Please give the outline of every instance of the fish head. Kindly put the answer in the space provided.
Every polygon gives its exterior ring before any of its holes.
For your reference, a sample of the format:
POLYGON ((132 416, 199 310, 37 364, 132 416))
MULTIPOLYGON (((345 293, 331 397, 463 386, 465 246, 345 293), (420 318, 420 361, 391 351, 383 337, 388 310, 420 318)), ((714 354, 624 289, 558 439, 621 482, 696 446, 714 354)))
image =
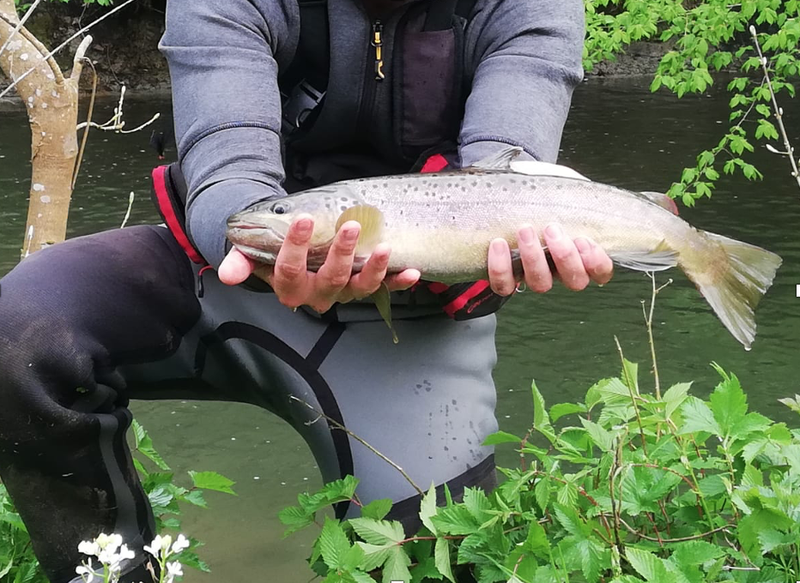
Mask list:
POLYGON ((258 261, 273 264, 284 241, 290 225, 301 215, 310 215, 314 222, 314 229, 309 245, 309 261, 316 255, 324 256, 332 243, 337 230, 337 221, 344 211, 351 207, 364 204, 362 200, 348 188, 339 185, 335 187, 319 187, 286 197, 261 202, 231 216, 227 223, 227 236, 233 245, 246 255, 258 261))

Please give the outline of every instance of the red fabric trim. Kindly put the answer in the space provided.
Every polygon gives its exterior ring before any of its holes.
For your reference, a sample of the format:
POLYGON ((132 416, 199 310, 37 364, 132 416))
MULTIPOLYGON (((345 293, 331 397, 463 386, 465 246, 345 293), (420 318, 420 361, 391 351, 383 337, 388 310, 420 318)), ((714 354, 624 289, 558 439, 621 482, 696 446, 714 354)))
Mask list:
POLYGON ((421 170, 420 173, 438 172, 442 170, 448 166, 448 162, 444 156, 440 154, 436 154, 428 158, 421 170))
POLYGON ((488 288, 490 284, 488 280, 481 280, 476 282, 462 294, 443 308, 445 312, 452 317, 460 310, 473 298, 488 288))
POLYGON ((167 166, 158 166, 152 172, 152 178, 157 201, 159 208, 168 228, 178 243, 185 252, 192 262, 199 264, 206 263, 190 242, 175 213, 166 186, 166 175, 167 166))
POLYGON ((432 293, 436 294, 440 294, 449 289, 448 285, 438 282, 433 282, 428 284, 428 288, 432 293))

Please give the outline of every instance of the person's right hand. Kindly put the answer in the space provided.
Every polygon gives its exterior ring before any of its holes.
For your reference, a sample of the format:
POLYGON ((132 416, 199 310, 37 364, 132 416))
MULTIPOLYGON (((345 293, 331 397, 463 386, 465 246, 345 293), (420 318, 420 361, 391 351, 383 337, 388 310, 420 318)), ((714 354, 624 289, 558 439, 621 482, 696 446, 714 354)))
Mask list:
POLYGON ((408 289, 420 279, 420 271, 410 269, 387 277, 386 273, 390 255, 389 245, 381 243, 377 246, 360 272, 352 276, 353 261, 361 225, 354 221, 347 221, 337 233, 324 263, 316 273, 307 270, 308 247, 313 231, 313 219, 308 215, 301 215, 290 225, 284 242, 278 254, 274 267, 257 263, 234 248, 218 267, 219 280, 228 285, 237 285, 253 274, 270 284, 281 303, 291 308, 307 305, 318 312, 325 313, 335 303, 343 303, 366 297, 375 292, 385 282, 390 291, 408 289))

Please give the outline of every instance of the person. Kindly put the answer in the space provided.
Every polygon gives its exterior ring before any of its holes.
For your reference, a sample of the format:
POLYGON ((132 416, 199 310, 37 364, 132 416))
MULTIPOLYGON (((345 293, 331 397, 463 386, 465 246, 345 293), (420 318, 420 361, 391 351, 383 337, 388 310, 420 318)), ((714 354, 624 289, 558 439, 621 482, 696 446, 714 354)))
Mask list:
MULTIPOLYGON (((172 81, 178 163, 155 170, 155 195, 168 226, 135 226, 77 238, 30 255, 0 281, 0 475, 29 530, 35 552, 51 582, 77 581, 78 543, 104 533, 118 532, 137 556, 124 564, 122 581, 147 581, 145 545, 153 537, 154 521, 124 438, 132 420, 129 400, 169 398, 242 401, 266 408, 293 425, 308 443, 326 481, 352 474, 360 479, 357 494, 363 502, 388 497, 395 502, 389 517, 415 529, 419 497, 395 470, 332 424, 315 420, 318 411, 348 428, 401 466, 418 484, 448 485, 456 496, 467 486, 495 486, 493 451, 481 443, 497 429, 493 381, 495 312, 517 287, 507 241, 492 241, 489 252, 489 280, 448 287, 427 284, 414 269, 386 276, 390 247, 378 246, 359 275, 350 275, 359 224, 344 223, 321 270, 312 274, 304 264, 313 222, 307 215, 294 221, 273 270, 260 268, 225 241, 226 217, 257 202, 347 177, 464 168, 512 144, 524 149, 523 158, 555 161, 573 90, 582 77, 583 14, 581 0, 326 0, 169 0, 161 48, 169 63, 172 81), (384 281, 393 291, 394 324, 402 341, 396 346, 368 295, 384 281)), ((542 234, 558 277, 571 290, 609 281, 613 265, 592 241, 569 239, 557 224, 542 234)), ((526 226, 517 234, 526 285, 539 293, 549 290, 554 276, 536 233, 526 226)), ((335 509, 338 517, 352 516, 356 509, 344 502, 335 509)))

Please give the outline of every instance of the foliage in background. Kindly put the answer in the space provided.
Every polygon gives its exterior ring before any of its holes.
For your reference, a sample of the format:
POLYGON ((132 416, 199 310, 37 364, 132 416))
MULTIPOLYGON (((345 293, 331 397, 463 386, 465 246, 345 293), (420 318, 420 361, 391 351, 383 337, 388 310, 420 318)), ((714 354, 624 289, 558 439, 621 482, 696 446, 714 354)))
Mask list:
MULTIPOLYGON (((186 487, 178 485, 174 474, 155 448, 149 435, 140 424, 134 420, 132 430, 135 445, 134 462, 154 511, 158 533, 181 532, 181 513, 187 504, 207 508, 204 491, 213 491, 234 494, 232 481, 216 472, 188 472, 192 486, 186 487), (155 470, 148 470, 146 464, 155 466, 155 470)), ((0 483, 0 583, 47 583, 32 550, 29 536, 4 487, 0 483)), ((199 558, 197 550, 201 543, 190 537, 190 546, 174 558, 182 564, 209 573, 209 567, 199 558)))
POLYGON ((746 161, 747 154, 754 151, 754 142, 760 140, 777 140, 779 135, 775 125, 775 111, 770 106, 772 94, 794 96, 795 89, 792 83, 798 76, 798 42, 800 38, 799 1, 795 0, 705 0, 686 2, 679 0, 584 0, 587 14, 587 35, 584 52, 584 65, 589 71, 599 62, 614 58, 633 42, 644 40, 668 43, 670 49, 662 58, 654 75, 651 90, 656 91, 663 87, 680 97, 691 93, 704 94, 714 83, 713 73, 727 70, 737 75, 726 84, 731 95, 728 129, 717 144, 709 147, 698 154, 695 166, 683 169, 679 181, 672 184, 669 193, 691 207, 698 198, 710 197, 721 172, 729 175, 739 171, 749 180, 760 179, 763 175, 754 165, 746 161), (749 35, 749 26, 756 26, 758 39, 767 59, 766 66, 772 81, 772 92, 760 71, 761 63, 749 35))
MULTIPOLYGON (((707 400, 689 395, 690 383, 676 384, 661 395, 641 392, 636 365, 625 360, 618 378, 602 380, 587 391, 584 402, 555 404, 548 411, 541 393, 533 383, 533 427, 523 438, 500 431, 487 439, 487 444, 515 443, 521 456, 520 468, 501 469, 507 480, 489 495, 478 489, 467 489, 461 502, 453 501, 446 489, 442 500, 431 489, 422 501, 419 515, 424 526, 414 537, 404 532, 401 523, 383 520, 391 505, 388 500, 375 501, 361 508, 361 517, 340 522, 316 516, 328 504, 348 499, 358 504, 354 477, 330 484, 317 494, 300 496, 298 506, 285 509, 280 516, 289 533, 315 523, 321 529, 310 558, 311 567, 329 583, 419 582, 436 580, 523 583, 587 582, 634 583, 694 583, 730 581, 745 583, 785 583, 800 580, 800 431, 750 411, 738 379, 717 367, 721 381, 707 400)), ((797 400, 783 401, 800 411, 797 400)))

